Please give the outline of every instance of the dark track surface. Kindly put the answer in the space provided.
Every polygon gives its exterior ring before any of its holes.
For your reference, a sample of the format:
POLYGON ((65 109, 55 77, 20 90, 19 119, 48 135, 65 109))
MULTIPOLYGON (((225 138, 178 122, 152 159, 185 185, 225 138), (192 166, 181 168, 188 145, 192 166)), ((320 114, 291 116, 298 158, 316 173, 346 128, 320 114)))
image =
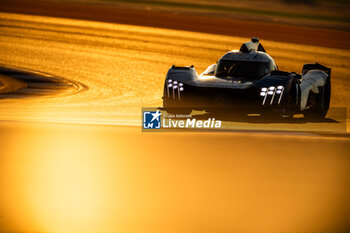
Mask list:
POLYGON ((167 12, 157 12, 150 10, 144 10, 120 8, 108 5, 98 5, 75 3, 49 1, 9 0, 0 0, 0 11, 6 12, 30 14, 68 18, 80 19, 136 25, 148 26, 210 33, 237 36, 242 36, 246 37, 257 36, 262 39, 321 46, 337 48, 344 48, 349 49, 350 32, 317 28, 312 28, 264 22, 236 20, 218 17, 212 18, 197 15, 179 14, 170 14, 167 12))
POLYGON ((41 97, 57 96, 59 95, 61 96, 66 95, 75 94, 81 91, 89 89, 84 85, 75 81, 69 80, 59 77, 55 77, 51 75, 42 73, 23 70, 19 69, 0 66, 0 83, 3 82, 4 87, 0 88, 0 99, 13 98, 41 97), (8 83, 9 87, 6 87, 8 83))

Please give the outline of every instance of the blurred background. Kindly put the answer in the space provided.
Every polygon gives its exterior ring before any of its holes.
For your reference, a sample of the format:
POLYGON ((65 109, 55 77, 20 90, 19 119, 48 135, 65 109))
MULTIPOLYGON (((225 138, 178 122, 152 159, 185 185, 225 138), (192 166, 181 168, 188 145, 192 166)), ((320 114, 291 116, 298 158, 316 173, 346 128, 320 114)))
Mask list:
POLYGON ((341 29, 349 30, 350 10, 349 6, 350 0, 242 0, 194 0, 190 1, 172 0, 82 0, 67 0, 70 2, 85 2, 104 4, 113 4, 127 7, 143 8, 148 10, 161 11, 177 12, 193 14, 198 14, 210 16, 216 16, 233 18, 275 22, 281 22, 291 24, 341 29))

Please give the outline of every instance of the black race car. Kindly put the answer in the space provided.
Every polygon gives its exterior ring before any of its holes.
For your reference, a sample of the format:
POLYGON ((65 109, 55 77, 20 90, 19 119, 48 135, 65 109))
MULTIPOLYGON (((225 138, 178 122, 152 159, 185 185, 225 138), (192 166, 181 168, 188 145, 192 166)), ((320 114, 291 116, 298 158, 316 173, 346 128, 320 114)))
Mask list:
POLYGON ((297 113, 303 113, 306 117, 321 118, 325 117, 329 108, 331 92, 331 69, 317 63, 313 64, 304 64, 302 74, 290 72, 279 71, 273 58, 267 54, 264 48, 256 37, 242 45, 239 51, 231 51, 222 56, 217 63, 211 65, 199 76, 193 66, 183 67, 172 66, 167 73, 164 86, 163 103, 163 109, 170 113, 188 114, 193 110, 205 110, 210 113, 214 113, 223 111, 227 113, 277 113, 282 116, 292 116, 297 113))

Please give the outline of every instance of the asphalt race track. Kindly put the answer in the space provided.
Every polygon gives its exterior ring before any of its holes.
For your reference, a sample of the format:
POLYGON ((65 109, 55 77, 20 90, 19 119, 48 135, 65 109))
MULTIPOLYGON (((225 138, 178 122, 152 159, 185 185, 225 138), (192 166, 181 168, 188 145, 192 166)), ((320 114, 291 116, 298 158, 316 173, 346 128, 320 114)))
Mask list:
MULTIPOLYGON (((9 69, 51 77, 62 77, 68 83, 80 84, 83 88, 68 94, 50 96, 42 95, 0 95, 0 187, 5 187, 0 194, 0 230, 11 232, 330 232, 340 232, 348 229, 349 203, 349 165, 346 109, 349 105, 349 50, 266 40, 261 41, 282 70, 301 72, 303 63, 318 62, 332 68, 332 110, 325 122, 312 122, 296 119, 291 122, 274 122, 270 124, 257 120, 248 120, 241 122, 227 122, 228 127, 236 130, 225 132, 140 133, 140 107, 160 107, 164 77, 170 65, 194 65, 200 73, 229 49, 236 49, 248 38, 120 24, 7 13, 0 13, 0 70, 9 69)), ((0 93, 8 83, 17 82, 10 79, 18 77, 0 73, 0 93)))
MULTIPOLYGON (((1 54, 0 62, 4 68, 9 67, 16 69, 27 69, 36 72, 42 72, 81 83, 89 88, 89 91, 56 99, 40 98, 33 100, 22 100, 26 102, 19 108, 17 99, 5 99, 0 107, 2 120, 29 120, 34 121, 127 125, 139 125, 141 107, 157 107, 162 106, 162 94, 164 78, 168 69, 172 64, 183 65, 189 65, 194 64, 199 72, 203 71, 207 66, 217 61, 229 48, 236 49, 249 38, 244 38, 162 29, 145 27, 63 19, 5 14, 1 15, 1 54), (60 100, 65 104, 56 104, 60 100)), ((295 124, 271 124, 267 129, 275 129, 307 131, 335 131, 343 134, 346 130, 346 113, 342 114, 335 108, 346 108, 349 104, 348 86, 350 82, 347 78, 350 74, 346 67, 350 54, 347 50, 274 42, 264 40, 262 42, 270 54, 275 58, 280 69, 301 72, 302 64, 310 62, 318 62, 333 68, 332 77, 333 92, 331 110, 328 116, 329 121, 321 122, 307 122, 296 120, 291 122, 295 124)), ((266 129, 266 122, 258 120, 249 125, 250 119, 237 125, 233 123, 232 127, 239 129, 266 129)))

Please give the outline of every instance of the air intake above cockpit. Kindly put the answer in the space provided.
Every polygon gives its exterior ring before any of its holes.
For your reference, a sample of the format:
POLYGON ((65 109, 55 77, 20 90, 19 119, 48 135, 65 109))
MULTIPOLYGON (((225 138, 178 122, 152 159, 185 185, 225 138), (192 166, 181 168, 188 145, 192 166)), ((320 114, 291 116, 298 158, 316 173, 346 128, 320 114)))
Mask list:
POLYGON ((259 39, 260 38, 253 37, 250 41, 243 43, 240 49, 241 52, 244 53, 255 52, 257 51, 266 52, 262 45, 260 44, 259 39))

